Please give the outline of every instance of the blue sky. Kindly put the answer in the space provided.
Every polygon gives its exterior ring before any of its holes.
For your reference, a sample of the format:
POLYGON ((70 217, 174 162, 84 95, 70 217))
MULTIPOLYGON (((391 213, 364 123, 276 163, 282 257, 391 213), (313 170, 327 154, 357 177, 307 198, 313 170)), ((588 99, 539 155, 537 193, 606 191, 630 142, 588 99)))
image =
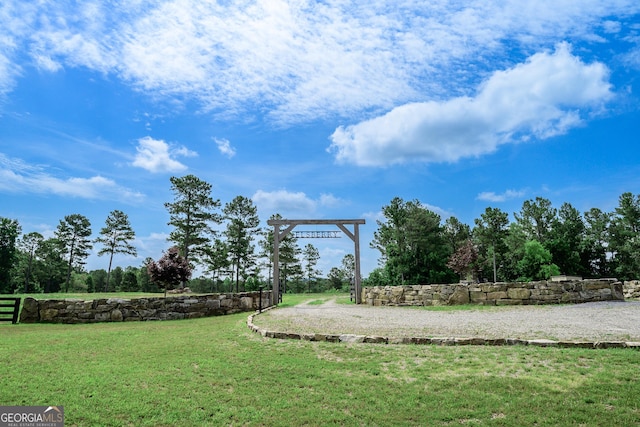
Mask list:
MULTIPOLYGON (((263 221, 276 212, 287 218, 364 218, 368 223, 361 228, 364 276, 377 266, 378 253, 368 248, 382 207, 395 197, 419 201, 445 218, 452 215, 471 225, 489 205, 511 213, 519 211, 523 201, 540 196, 550 199, 556 207, 567 201, 583 212, 592 207, 613 211, 622 192, 640 193, 640 102, 640 4, 636 1, 401 1, 149 1, 40 1, 4 0, 0 6, 0 216, 18 219, 24 232, 37 231, 49 237, 63 216, 77 212, 90 218, 95 237, 112 209, 127 212, 137 235, 138 259, 119 257, 116 264, 139 266, 147 255, 157 259, 168 246, 168 215, 163 203, 172 200, 169 177, 193 174, 213 185, 213 196, 225 204, 240 194, 252 198, 263 221)), ((353 249, 349 238, 299 241, 319 247, 324 274, 353 249)), ((90 255, 87 269, 106 268, 108 259, 90 255)))

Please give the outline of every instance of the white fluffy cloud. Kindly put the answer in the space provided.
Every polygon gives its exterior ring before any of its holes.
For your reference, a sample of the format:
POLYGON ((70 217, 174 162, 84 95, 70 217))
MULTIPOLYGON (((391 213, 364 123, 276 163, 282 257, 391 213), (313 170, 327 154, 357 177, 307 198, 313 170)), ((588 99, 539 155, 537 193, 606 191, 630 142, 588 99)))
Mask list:
POLYGON ((285 190, 281 190, 269 192, 261 190, 258 190, 251 198, 260 210, 275 212, 283 214, 290 213, 307 213, 315 210, 316 202, 311 199, 303 192, 290 192, 285 190))
POLYGON ((323 194, 316 200, 309 197, 303 192, 291 192, 286 190, 270 191, 258 190, 251 198, 260 210, 267 212, 275 212, 283 215, 292 214, 313 214, 318 206, 332 207, 343 201, 330 194, 323 194))
POLYGON ((502 202, 516 198, 520 198, 524 196, 526 192, 523 190, 506 190, 504 193, 500 194, 493 192, 483 192, 479 194, 476 198, 480 200, 492 202, 502 202))
POLYGON ((60 178, 48 172, 41 166, 30 165, 18 159, 11 159, 0 153, 0 190, 16 193, 56 194, 56 195, 91 199, 110 200, 120 200, 125 202, 134 203, 140 202, 144 197, 141 193, 122 187, 112 180, 101 176, 95 176, 87 178, 74 177, 66 178, 60 178))
POLYGON ((600 63, 586 64, 570 52, 570 47, 565 43, 558 45, 554 53, 543 52, 533 55, 524 63, 503 71, 497 71, 479 87, 475 96, 454 98, 449 100, 407 104, 395 108, 386 114, 354 125, 337 128, 331 137, 332 143, 330 149, 338 161, 367 166, 377 166, 402 163, 410 161, 435 162, 453 162, 465 157, 475 157, 495 151, 500 144, 519 142, 533 138, 542 139, 564 133, 570 128, 580 125, 583 115, 602 107, 604 103, 612 98, 611 85, 608 81, 608 68, 600 63))
POLYGON ((278 0, 258 0, 250 2, 221 2, 197 0, 164 0, 153 2, 120 2, 116 8, 97 0, 78 2, 30 2, 6 0, 0 8, 0 91, 9 91, 21 67, 33 65, 51 72, 67 67, 84 67, 115 76, 158 99, 197 100, 204 108, 224 115, 246 111, 267 115, 270 121, 286 126, 320 118, 348 117, 384 111, 407 102, 440 99, 452 93, 465 93, 506 48, 527 51, 564 40, 606 41, 606 37, 625 37, 626 20, 640 12, 640 4, 634 0, 618 0, 614 2, 558 0, 551 4, 524 4, 519 0, 496 1, 474 0, 464 2, 411 0, 396 4, 384 2, 325 2, 278 0))
POLYGON ((231 158, 235 156, 236 152, 235 148, 232 146, 229 140, 222 138, 214 138, 214 142, 215 142, 221 154, 225 155, 226 157, 231 158))
POLYGON ((197 153, 187 149, 186 147, 172 147, 163 140, 156 140, 148 136, 139 139, 136 149, 137 153, 132 164, 134 166, 142 168, 154 173, 161 172, 181 172, 187 169, 187 166, 172 158, 176 156, 190 157, 197 156, 197 153))

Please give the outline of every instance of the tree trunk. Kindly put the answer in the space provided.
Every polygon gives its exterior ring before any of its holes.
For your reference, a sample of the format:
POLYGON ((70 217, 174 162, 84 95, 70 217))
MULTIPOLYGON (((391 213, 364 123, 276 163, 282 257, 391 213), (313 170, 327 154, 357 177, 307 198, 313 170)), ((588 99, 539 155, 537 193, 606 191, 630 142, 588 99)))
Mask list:
POLYGON ((108 268, 107 276, 106 281, 104 292, 108 292, 109 285, 110 279, 110 274, 112 266, 113 252, 112 250, 110 257, 110 260, 108 268))
POLYGON ((496 261, 495 246, 493 249, 493 280, 494 278, 493 282, 496 283, 497 281, 497 276, 496 261))

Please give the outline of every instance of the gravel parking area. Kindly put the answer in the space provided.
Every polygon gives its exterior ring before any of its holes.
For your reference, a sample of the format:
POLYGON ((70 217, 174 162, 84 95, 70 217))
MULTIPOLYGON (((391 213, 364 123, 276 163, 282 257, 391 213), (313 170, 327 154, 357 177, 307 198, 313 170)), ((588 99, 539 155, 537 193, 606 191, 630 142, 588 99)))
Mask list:
POLYGON ((415 307, 378 307, 337 304, 333 299, 319 305, 302 304, 294 307, 277 308, 255 316, 254 323, 257 327, 284 332, 293 332, 303 334, 349 334, 400 337, 512 338, 529 340, 542 339, 561 341, 640 341, 640 301, 610 302, 599 302, 571 305, 519 306, 486 307, 440 310, 415 307))

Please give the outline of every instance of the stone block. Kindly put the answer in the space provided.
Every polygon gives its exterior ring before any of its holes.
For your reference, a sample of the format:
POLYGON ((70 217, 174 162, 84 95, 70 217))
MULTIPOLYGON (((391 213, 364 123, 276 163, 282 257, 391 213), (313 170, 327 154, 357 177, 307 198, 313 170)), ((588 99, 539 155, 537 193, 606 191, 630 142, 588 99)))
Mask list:
POLYGON ((92 309, 96 312, 103 313, 107 313, 111 311, 114 307, 110 305, 106 304, 104 304, 96 306, 92 309))
POLYGON ((102 311, 100 312, 95 313, 94 318, 96 321, 101 322, 105 322, 109 320, 110 318, 111 313, 109 312, 102 311))
POLYGON ((51 322, 55 321, 57 316, 58 316, 59 310, 51 308, 46 308, 48 309, 40 310, 40 320, 44 322, 51 322))
POLYGON ((567 348, 594 348, 594 344, 593 342, 583 341, 560 341, 557 343, 558 347, 567 348))
POLYGON ((599 342, 595 343, 594 347, 598 349, 617 348, 623 348, 627 347, 627 343, 620 341, 614 341, 610 342, 599 342))
POLYGON ((575 292, 565 292, 567 293, 563 293, 560 299, 561 302, 563 303, 578 302, 580 297, 579 293, 575 292))
POLYGON ((606 289, 610 289, 610 285, 608 282, 592 281, 584 281, 582 285, 582 289, 587 291, 592 290, 598 290, 606 288, 606 289))
POLYGON ((468 289, 464 286, 458 286, 448 300, 448 305, 457 305, 468 304, 470 301, 470 297, 468 289))
POLYGON ((479 291, 470 291, 469 294, 470 301, 473 302, 485 301, 487 299, 487 295, 485 292, 479 291))
POLYGON ((507 290, 507 292, 508 298, 515 299, 519 299, 521 300, 530 298, 531 292, 529 289, 524 288, 511 288, 507 290))
POLYGON ((533 340, 528 340, 528 345, 543 347, 554 347, 558 346, 558 342, 556 341, 545 339, 535 339, 533 340))
POLYGON ((38 301, 33 298, 28 297, 23 300, 22 309, 20 313, 20 323, 36 323, 39 319, 39 306, 38 301))
POLYGON ((491 292, 495 292, 506 291, 507 287, 507 285, 503 283, 496 283, 492 284, 481 284, 480 287, 483 292, 487 292, 487 293, 491 292))
POLYGON ((376 336, 366 336, 363 342, 368 343, 384 343, 384 344, 388 343, 388 339, 386 337, 376 336))
POLYGON ((219 309, 221 305, 220 302, 220 300, 216 299, 208 299, 205 303, 205 307, 208 309, 219 309))
POLYGON ((77 314, 78 319, 86 320, 90 319, 94 319, 94 313, 90 311, 85 311, 87 312, 82 312, 77 314))
POLYGON ((185 315, 184 313, 178 312, 167 312, 166 315, 166 320, 173 320, 184 319, 185 315))
POLYGON ((611 297, 612 295, 612 299, 617 300, 624 300, 623 285, 621 282, 612 283, 610 288, 612 292, 611 297))
POLYGON ((340 342, 351 343, 363 343, 364 341, 365 336, 363 335, 348 334, 344 334, 339 336, 339 340, 340 342))
POLYGON ((491 300, 505 299, 509 297, 506 291, 497 291, 495 292, 487 292, 486 297, 486 299, 491 300))
POLYGON ((110 316, 110 320, 114 322, 121 322, 123 319, 123 314, 121 310, 119 309, 115 309, 111 311, 110 316))

